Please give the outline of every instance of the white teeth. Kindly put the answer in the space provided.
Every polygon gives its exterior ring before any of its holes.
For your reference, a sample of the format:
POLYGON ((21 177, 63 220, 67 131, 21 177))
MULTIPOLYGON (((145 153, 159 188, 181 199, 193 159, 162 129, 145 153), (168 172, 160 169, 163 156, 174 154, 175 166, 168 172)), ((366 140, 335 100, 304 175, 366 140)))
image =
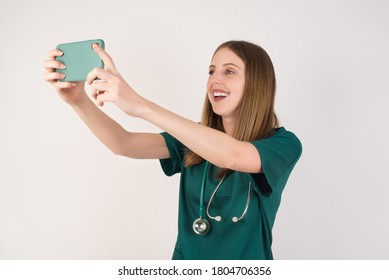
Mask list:
POLYGON ((219 92, 215 92, 213 93, 214 97, 226 97, 228 94, 229 93, 219 92))

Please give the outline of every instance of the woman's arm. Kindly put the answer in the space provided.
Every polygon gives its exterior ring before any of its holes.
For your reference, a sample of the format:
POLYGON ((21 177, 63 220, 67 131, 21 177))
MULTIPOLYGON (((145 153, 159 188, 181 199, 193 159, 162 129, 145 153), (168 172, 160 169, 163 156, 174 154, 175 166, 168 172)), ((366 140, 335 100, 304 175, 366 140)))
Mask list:
POLYGON ((112 152, 116 154, 134 158, 153 158, 157 159, 170 157, 165 141, 161 135, 150 133, 132 133, 127 131, 116 122, 99 109, 90 99, 86 94, 84 88, 85 82, 72 83, 68 82, 58 82, 57 80, 63 78, 63 74, 55 71, 56 68, 62 68, 66 67, 62 63, 55 60, 55 57, 64 54, 59 50, 56 49, 49 52, 48 59, 44 61, 43 65, 46 70, 44 75, 44 79, 53 85, 53 86, 62 99, 71 106, 84 122, 102 143, 106 145, 112 152))
POLYGON ((261 168, 261 164, 260 157, 256 149, 251 143, 239 141, 230 136, 215 129, 209 128, 191 121, 173 113, 147 100, 135 92, 125 81, 115 67, 111 58, 99 45, 94 45, 95 50, 104 62, 106 69, 95 68, 88 76, 87 81, 92 86, 92 94, 98 104, 101 106, 106 102, 112 102, 130 116, 141 118, 157 126, 172 135, 190 149, 213 164, 222 168, 226 168, 238 171, 254 173, 260 172, 261 168), (94 82, 96 77, 103 81, 94 82))
POLYGON ((237 140, 227 134, 186 119, 151 102, 141 117, 159 127, 175 137, 187 147, 199 155, 213 164, 222 168, 226 168, 237 171, 252 173, 257 173, 261 171, 261 164, 260 157, 256 148, 251 143, 237 140))
POLYGON ((160 134, 150 133, 137 133, 129 132, 99 109, 86 95, 76 104, 72 107, 83 121, 101 142, 111 150, 115 154, 132 158, 145 159, 158 159, 167 158, 170 156, 164 139, 160 134))

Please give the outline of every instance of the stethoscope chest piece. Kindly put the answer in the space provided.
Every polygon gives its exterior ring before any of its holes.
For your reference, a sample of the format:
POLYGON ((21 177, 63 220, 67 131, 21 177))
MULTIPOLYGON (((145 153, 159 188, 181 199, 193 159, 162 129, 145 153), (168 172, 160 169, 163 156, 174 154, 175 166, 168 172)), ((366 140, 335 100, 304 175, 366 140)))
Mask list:
POLYGON ((193 224, 193 229, 195 233, 200 235, 204 235, 208 233, 210 229, 210 224, 208 220, 201 217, 197 219, 196 219, 193 224))
MULTIPOLYGON (((210 162, 206 161, 202 180, 201 189, 200 195, 199 218, 194 221, 193 226, 193 230, 196 234, 201 235, 206 235, 210 230, 211 226, 208 220, 203 218, 204 191, 205 187, 206 176, 209 163, 210 162)), ((209 218, 218 222, 222 220, 221 216, 214 216, 210 215, 209 210, 210 206, 215 195, 217 191, 221 185, 225 177, 224 175, 216 187, 211 196, 207 206, 206 213, 209 218)), ((243 219, 246 215, 250 201, 251 187, 251 183, 250 181, 245 209, 240 217, 233 217, 232 220, 235 223, 243 219)))

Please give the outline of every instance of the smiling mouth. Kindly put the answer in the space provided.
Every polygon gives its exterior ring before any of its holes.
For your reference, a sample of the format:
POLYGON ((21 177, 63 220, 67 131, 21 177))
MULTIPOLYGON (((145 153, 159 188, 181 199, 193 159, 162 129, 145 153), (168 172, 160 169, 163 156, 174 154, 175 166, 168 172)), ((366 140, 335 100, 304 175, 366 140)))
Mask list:
POLYGON ((230 94, 226 92, 216 91, 214 93, 213 91, 214 100, 216 101, 220 101, 227 97, 230 94))

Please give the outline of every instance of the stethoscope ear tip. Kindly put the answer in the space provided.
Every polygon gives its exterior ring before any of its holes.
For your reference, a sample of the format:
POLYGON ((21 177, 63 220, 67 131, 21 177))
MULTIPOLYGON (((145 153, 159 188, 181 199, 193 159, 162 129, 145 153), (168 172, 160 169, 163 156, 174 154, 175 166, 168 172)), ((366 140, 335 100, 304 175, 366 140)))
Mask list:
MULTIPOLYGON (((205 160, 205 166, 202 180, 200 196, 199 218, 194 221, 193 225, 193 229, 195 233, 200 235, 204 235, 208 233, 211 225, 207 219, 203 219, 203 214, 204 194, 205 184, 206 178, 209 162, 205 160)), ((214 217, 210 215, 209 210, 210 206, 215 195, 217 191, 226 177, 225 174, 214 190, 210 198, 206 209, 206 213, 209 218, 218 222, 222 220, 222 216, 216 216, 214 217)), ((243 219, 246 215, 250 201, 251 187, 251 182, 249 182, 249 187, 245 209, 240 217, 233 217, 231 221, 235 223, 243 219)))

